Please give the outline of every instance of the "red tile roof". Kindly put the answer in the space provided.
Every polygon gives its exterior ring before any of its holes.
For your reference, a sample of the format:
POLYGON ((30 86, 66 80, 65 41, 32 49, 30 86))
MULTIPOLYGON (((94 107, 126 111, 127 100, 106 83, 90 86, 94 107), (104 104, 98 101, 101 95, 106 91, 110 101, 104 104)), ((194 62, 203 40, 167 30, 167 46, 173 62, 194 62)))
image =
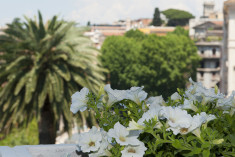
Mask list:
POLYGON ((223 26, 223 21, 210 21, 213 23, 219 26, 223 26))

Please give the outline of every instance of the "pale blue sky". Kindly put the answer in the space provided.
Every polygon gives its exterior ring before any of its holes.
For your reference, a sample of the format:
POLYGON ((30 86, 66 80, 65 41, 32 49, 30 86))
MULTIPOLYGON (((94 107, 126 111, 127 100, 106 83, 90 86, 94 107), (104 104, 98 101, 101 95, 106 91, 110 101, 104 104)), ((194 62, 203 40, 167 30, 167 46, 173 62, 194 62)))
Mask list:
MULTIPOLYGON (((10 22, 16 17, 23 18, 23 14, 24 15, 31 17, 36 14, 38 9, 42 12, 44 19, 50 18, 56 14, 65 19, 69 20, 73 20, 82 24, 86 24, 88 20, 92 23, 111 23, 119 19, 124 19, 129 18, 133 19, 142 18, 152 18, 154 9, 155 7, 159 7, 161 11, 170 8, 183 9, 189 11, 196 16, 202 16, 202 5, 204 0, 0 0, 0 26, 6 25, 4 23, 10 22)), ((216 3, 216 10, 222 9, 224 0, 214 0, 216 3)))

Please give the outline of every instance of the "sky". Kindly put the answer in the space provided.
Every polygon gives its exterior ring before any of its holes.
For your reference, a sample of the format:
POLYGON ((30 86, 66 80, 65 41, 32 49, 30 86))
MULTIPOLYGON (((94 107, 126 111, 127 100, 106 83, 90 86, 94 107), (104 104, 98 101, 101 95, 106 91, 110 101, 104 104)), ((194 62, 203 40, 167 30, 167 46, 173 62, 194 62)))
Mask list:
MULTIPOLYGON (((52 16, 57 15, 61 18, 68 20, 72 20, 84 26, 89 20, 92 24, 97 23, 111 23, 120 19, 124 20, 128 18, 132 19, 145 18, 153 18, 154 8, 158 7, 162 11, 166 9, 172 8, 184 10, 188 11, 197 17, 201 16, 203 11, 203 4, 204 0, 0 0, 0 26, 4 26, 5 24, 10 22, 16 17, 23 18, 24 14, 29 17, 34 17, 37 13, 38 10, 40 10, 43 16, 44 20, 49 20, 52 16)), ((222 10, 223 6, 223 0, 208 0, 210 1, 214 1, 216 10, 222 10)))

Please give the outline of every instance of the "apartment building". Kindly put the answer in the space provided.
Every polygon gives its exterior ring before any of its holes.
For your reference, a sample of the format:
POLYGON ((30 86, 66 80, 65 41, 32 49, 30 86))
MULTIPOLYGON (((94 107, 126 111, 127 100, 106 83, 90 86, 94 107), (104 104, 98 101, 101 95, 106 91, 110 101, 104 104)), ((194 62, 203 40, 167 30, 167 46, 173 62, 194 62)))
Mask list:
POLYGON ((223 21, 220 16, 215 16, 219 13, 213 9, 215 5, 213 1, 205 1, 203 5, 204 9, 203 10, 203 14, 200 19, 194 19, 190 20, 190 24, 189 25, 190 29, 189 33, 191 38, 195 41, 195 45, 196 45, 198 49, 198 53, 201 57, 200 67, 197 70, 197 81, 198 81, 202 82, 205 87, 210 88, 215 86, 216 84, 219 88, 221 86, 220 83, 221 79, 220 74, 221 67, 220 69, 221 64, 220 60, 222 51, 223 28, 223 21))

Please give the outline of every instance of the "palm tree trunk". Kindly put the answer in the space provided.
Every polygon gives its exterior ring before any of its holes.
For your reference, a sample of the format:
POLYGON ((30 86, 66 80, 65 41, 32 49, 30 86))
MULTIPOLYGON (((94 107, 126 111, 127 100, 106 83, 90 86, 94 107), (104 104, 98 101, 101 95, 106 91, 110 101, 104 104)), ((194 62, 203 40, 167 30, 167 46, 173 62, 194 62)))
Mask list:
POLYGON ((46 99, 46 100, 43 107, 41 111, 40 120, 38 123, 39 133, 39 143, 42 144, 55 144, 56 134, 56 123, 55 118, 53 113, 51 104, 50 104, 48 99, 46 99))

